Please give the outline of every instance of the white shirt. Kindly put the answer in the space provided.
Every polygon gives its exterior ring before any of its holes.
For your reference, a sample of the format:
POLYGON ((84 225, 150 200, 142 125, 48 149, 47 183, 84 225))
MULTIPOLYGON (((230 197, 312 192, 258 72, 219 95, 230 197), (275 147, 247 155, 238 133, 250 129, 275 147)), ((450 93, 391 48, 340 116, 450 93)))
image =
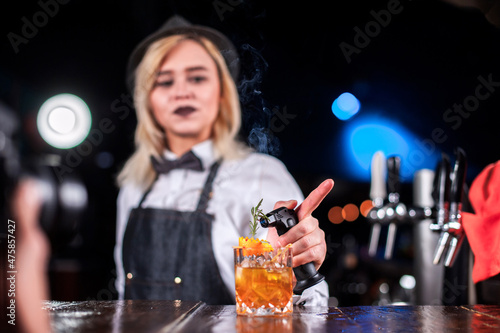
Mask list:
MULTIPOLYGON (((239 236, 249 236, 250 229, 249 224, 251 217, 250 209, 263 199, 262 206, 263 213, 271 211, 276 201, 296 199, 300 204, 304 198, 299 187, 282 162, 271 156, 259 153, 251 153, 239 160, 223 161, 214 180, 212 194, 206 212, 215 216, 212 226, 212 238, 214 255, 222 278, 228 289, 234 297, 235 289, 233 246, 237 246, 239 236)), ((184 169, 175 169, 166 174, 160 174, 153 187, 143 203, 142 207, 188 211, 194 211, 209 172, 209 168, 215 161, 212 141, 208 140, 193 147, 192 151, 203 162, 203 172, 184 169)), ((125 185, 120 190, 117 202, 117 221, 115 255, 117 274, 116 286, 119 293, 119 298, 123 300, 125 276, 122 259, 122 241, 131 209, 136 208, 143 194, 142 190, 132 185, 125 185)), ((328 285, 323 282, 304 291, 301 297, 295 297, 293 301, 307 305, 327 305, 328 297, 328 285)), ((265 239, 268 229, 259 227, 256 237, 265 239)), ((179 158, 169 151, 163 152, 167 159, 179 158)))

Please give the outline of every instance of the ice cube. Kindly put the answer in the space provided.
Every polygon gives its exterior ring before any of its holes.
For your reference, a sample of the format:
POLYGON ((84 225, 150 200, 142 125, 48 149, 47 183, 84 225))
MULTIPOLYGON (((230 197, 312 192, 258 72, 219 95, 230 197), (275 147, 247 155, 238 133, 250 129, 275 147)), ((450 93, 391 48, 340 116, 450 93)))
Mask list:
POLYGON ((264 256, 261 255, 259 256, 255 259, 256 266, 260 267, 264 265, 266 262, 266 260, 264 256))
POLYGON ((252 267, 252 263, 251 260, 250 260, 246 258, 241 262, 241 267, 246 268, 252 267))

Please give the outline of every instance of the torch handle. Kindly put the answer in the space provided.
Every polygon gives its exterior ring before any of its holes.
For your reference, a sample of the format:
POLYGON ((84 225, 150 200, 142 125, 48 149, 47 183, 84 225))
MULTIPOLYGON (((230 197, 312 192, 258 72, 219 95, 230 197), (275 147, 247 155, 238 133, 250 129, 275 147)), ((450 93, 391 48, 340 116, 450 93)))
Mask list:
MULTIPOLYGON (((260 220, 263 227, 276 227, 278 235, 283 235, 294 226, 298 223, 298 218, 295 211, 293 209, 289 209, 285 207, 280 207, 265 215, 269 218, 269 221, 260 220)), ((293 268, 297 282, 293 290, 294 294, 301 295, 304 290, 312 286, 317 284, 325 279, 323 275, 317 272, 312 261, 303 265, 293 268)))

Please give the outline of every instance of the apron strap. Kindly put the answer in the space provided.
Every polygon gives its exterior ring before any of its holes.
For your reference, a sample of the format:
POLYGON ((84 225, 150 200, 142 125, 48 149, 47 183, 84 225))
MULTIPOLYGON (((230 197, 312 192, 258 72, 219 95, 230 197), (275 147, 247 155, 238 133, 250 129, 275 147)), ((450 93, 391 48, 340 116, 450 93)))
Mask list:
POLYGON ((153 181, 149 187, 147 189, 143 195, 138 205, 138 207, 139 209, 142 205, 148 194, 149 194, 158 178, 158 174, 157 173, 153 181))
POLYGON ((199 211, 206 211, 208 205, 208 201, 210 200, 212 193, 212 189, 213 181, 221 164, 222 159, 218 159, 215 163, 214 162, 210 168, 210 172, 208 176, 201 194, 200 193, 200 198, 196 210, 199 211))

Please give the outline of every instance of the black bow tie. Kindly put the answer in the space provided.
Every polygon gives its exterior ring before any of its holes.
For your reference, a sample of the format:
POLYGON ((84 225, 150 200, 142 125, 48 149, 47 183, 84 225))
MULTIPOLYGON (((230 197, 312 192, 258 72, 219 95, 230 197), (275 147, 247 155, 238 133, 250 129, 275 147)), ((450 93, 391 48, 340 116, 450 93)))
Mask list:
POLYGON ((153 156, 151 156, 151 162, 153 167, 158 174, 164 173, 168 173, 170 170, 178 168, 195 170, 196 171, 202 171, 203 169, 201 160, 191 151, 189 151, 176 160, 168 160, 161 156, 159 161, 153 156))

